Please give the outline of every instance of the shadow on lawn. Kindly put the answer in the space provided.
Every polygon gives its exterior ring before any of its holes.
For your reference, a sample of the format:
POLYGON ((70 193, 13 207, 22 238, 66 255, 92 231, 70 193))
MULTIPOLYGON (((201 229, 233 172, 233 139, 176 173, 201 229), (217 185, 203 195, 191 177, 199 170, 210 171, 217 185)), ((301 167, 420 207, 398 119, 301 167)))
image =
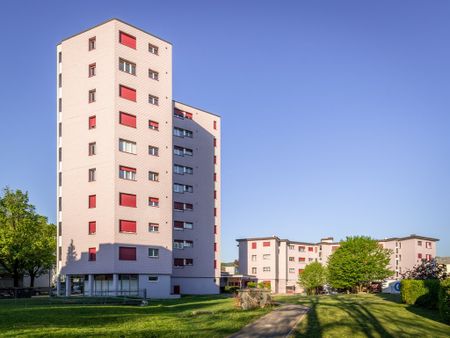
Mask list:
POLYGON ((309 297, 309 303, 303 303, 310 307, 307 317, 307 325, 305 334, 297 332, 297 337, 322 337, 325 330, 329 330, 334 327, 343 326, 348 326, 352 327, 353 331, 363 331, 366 337, 372 337, 379 336, 387 338, 395 338, 383 326, 379 321, 363 303, 337 295, 331 298, 336 302, 326 302, 320 300, 321 296, 309 297), (354 320, 354 324, 347 322, 333 322, 322 325, 318 316, 318 307, 322 307, 321 311, 326 312, 324 308, 329 307, 334 307, 343 311, 354 320))

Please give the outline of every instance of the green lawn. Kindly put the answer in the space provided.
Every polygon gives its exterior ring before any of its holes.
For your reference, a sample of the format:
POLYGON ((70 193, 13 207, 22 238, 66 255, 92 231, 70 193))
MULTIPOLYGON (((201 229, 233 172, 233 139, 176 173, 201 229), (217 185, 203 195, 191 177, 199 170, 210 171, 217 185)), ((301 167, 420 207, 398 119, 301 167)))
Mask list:
POLYGON ((296 337, 390 337, 394 338, 403 337, 450 337, 450 326, 440 322, 439 315, 437 311, 410 306, 400 303, 400 295, 345 295, 323 296, 281 296, 275 297, 276 301, 303 304, 310 307, 309 315, 297 326, 296 337))
POLYGON ((153 337, 178 337, 183 336, 223 337, 237 331, 251 321, 267 313, 269 309, 250 311, 242 311, 234 308, 234 299, 223 296, 188 296, 177 300, 157 301, 150 301, 148 306, 81 304, 91 301, 85 298, 81 299, 73 298, 69 299, 39 298, 15 300, 0 300, 0 337, 31 336, 35 337, 54 336, 83 336, 134 337, 138 336, 153 337), (210 311, 213 313, 193 314, 193 311, 210 311))

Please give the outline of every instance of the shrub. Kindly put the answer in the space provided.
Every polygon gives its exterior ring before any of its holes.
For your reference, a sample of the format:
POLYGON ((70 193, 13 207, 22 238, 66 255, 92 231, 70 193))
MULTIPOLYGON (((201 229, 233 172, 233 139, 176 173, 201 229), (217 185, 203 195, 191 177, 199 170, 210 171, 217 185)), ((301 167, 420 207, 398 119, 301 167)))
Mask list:
POLYGON ((443 321, 450 324, 450 279, 446 279, 448 280, 441 281, 438 298, 438 306, 441 317, 443 321))
POLYGON ((225 286, 224 291, 224 293, 229 293, 236 294, 239 289, 239 287, 237 286, 225 286))
POLYGON ((416 305, 429 308, 436 308, 438 301, 438 293, 440 288, 440 284, 439 280, 412 280, 406 279, 401 281, 401 293, 402 301, 407 304, 416 305))
POLYGON ((248 282, 247 284, 247 288, 256 288, 257 284, 256 282, 248 282))

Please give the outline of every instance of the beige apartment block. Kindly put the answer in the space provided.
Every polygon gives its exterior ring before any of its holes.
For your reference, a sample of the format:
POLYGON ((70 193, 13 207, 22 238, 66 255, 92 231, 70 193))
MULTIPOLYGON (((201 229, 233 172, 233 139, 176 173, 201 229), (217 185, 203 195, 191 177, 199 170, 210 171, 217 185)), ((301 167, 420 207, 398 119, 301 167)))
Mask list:
POLYGON ((176 102, 172 99, 172 44, 118 19, 112 19, 62 41, 57 47, 57 194, 58 246, 57 259, 58 287, 65 283, 65 293, 82 292, 88 295, 140 294, 149 297, 168 297, 176 293, 206 294, 219 292, 220 259, 220 162, 220 117, 200 109, 176 102))
MULTIPOLYGON (((239 270, 241 274, 255 276, 259 282, 270 283, 272 291, 276 293, 298 293, 304 291, 298 284, 298 275, 305 269, 306 265, 312 262, 319 262, 326 265, 329 257, 340 246, 339 242, 334 242, 332 237, 324 238, 318 243, 298 242, 274 237, 268 237, 237 239, 239 250, 239 270)), ((407 237, 391 238, 377 241, 384 247, 392 250, 391 259, 389 268, 395 272, 391 279, 399 279, 403 273, 420 263, 422 259, 430 260, 436 256, 436 247, 438 239, 415 235, 411 235, 407 237)))

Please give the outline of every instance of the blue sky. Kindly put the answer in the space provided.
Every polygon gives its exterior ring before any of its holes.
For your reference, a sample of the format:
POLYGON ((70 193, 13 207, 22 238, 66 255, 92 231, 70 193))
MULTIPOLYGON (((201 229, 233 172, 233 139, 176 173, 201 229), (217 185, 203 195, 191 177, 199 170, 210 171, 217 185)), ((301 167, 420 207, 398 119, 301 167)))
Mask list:
POLYGON ((367 235, 377 238, 418 234, 440 238, 438 255, 450 255, 450 14, 450 2, 445 0, 423 1, 169 1, 15 1, 2 2, 0 25, 2 29, 0 98, 2 103, 0 129, 2 145, 0 185, 27 190, 38 211, 55 221, 55 45, 64 38, 113 17, 117 17, 172 42, 174 46, 174 99, 220 114, 222 118, 223 226, 222 231, 223 261, 237 258, 236 238, 274 235, 295 240, 318 241, 321 237, 332 236, 339 240, 348 235, 367 235))

